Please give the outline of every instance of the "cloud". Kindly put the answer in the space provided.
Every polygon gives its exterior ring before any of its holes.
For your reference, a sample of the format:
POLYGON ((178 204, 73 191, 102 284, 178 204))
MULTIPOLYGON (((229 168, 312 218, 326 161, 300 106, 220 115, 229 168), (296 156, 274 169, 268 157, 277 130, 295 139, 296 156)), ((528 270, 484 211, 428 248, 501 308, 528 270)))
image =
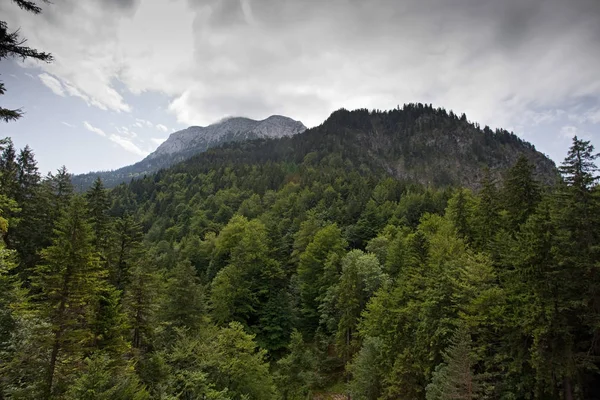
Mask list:
POLYGON ((61 123, 68 127, 73 128, 77 127, 76 126, 67 122, 62 121, 61 123))
POLYGON ((136 122, 135 125, 140 127, 144 127, 145 126, 150 128, 154 127, 154 124, 152 122, 142 119, 136 118, 136 122))
POLYGON ((136 155, 145 156, 149 154, 149 152, 143 150, 138 147, 131 139, 137 136, 134 132, 129 131, 127 127, 115 127, 115 128, 119 134, 113 134, 108 135, 101 129, 93 126, 85 120, 84 125, 88 130, 97 134, 101 136, 106 137, 111 141, 117 144, 124 149, 136 155))
POLYGON ((133 15, 122 7, 115 6, 120 2, 109 1, 116 5, 107 7, 107 2, 85 2, 73 0, 65 0, 60 2, 43 5, 43 14, 37 15, 23 12, 9 2, 1 2, 0 12, 6 19, 9 25, 19 27, 28 41, 29 46, 51 52, 55 58, 54 62, 47 64, 29 60, 25 62, 26 66, 38 67, 59 79, 63 84, 67 83, 73 89, 65 91, 68 95, 80 97, 90 104, 104 110, 110 110, 120 112, 129 112, 131 108, 113 86, 121 64, 119 52, 115 51, 118 39, 113 32, 120 16, 126 17, 133 15))
POLYGON ((589 132, 581 128, 571 125, 561 126, 560 132, 560 136, 563 138, 572 139, 575 135, 580 139, 591 140, 592 138, 589 132))
POLYGON ((167 138, 151 138, 150 140, 157 145, 159 145, 163 143, 163 142, 167 140, 167 138))
POLYGON ((577 127, 573 126, 563 126, 560 131, 561 135, 566 138, 572 138, 577 135, 579 134, 579 130, 577 127))
POLYGON ((128 136, 132 138, 136 138, 138 136, 136 132, 131 131, 127 126, 120 126, 122 127, 115 126, 116 131, 120 134, 123 135, 128 136))
POLYGON ((589 110, 583 113, 573 113, 568 116, 571 121, 577 122, 581 124, 585 123, 598 124, 600 123, 600 107, 598 108, 589 110))
POLYGON ((46 6, 41 17, 15 11, 13 6, 0 5, 0 11, 13 26, 21 26, 31 46, 54 52, 56 62, 38 66, 61 81, 68 95, 77 96, 102 109, 128 113, 133 108, 116 88, 123 86, 136 95, 154 91, 171 97, 168 108, 180 123, 205 125, 228 115, 245 115, 260 119, 272 114, 284 114, 299 119, 309 126, 318 124, 338 107, 392 108, 405 102, 425 102, 467 113, 468 118, 493 127, 543 124, 555 121, 559 110, 593 122, 599 120, 591 110, 600 104, 577 108, 582 99, 600 99, 600 78, 596 67, 600 62, 600 3, 596 0, 458 0, 451 2, 444 0, 376 0, 368 2, 353 0, 312 1, 250 0, 155 0, 92 2, 66 0, 46 6))
POLYGON ((129 139, 115 134, 110 134, 109 139, 120 146, 127 151, 140 156, 146 156, 150 153, 141 149, 129 139))
POLYGON ((83 125, 84 123, 85 128, 92 132, 104 137, 106 137, 106 133, 101 129, 93 126, 89 123, 86 121, 84 121, 83 125))
POLYGON ((65 97, 65 91, 60 81, 50 75, 46 73, 43 73, 38 75, 39 79, 41 80, 43 84, 49 88, 57 95, 65 97))
POLYGON ((168 133, 168 129, 165 125, 161 124, 157 124, 156 127, 156 129, 166 133, 167 131, 168 133))

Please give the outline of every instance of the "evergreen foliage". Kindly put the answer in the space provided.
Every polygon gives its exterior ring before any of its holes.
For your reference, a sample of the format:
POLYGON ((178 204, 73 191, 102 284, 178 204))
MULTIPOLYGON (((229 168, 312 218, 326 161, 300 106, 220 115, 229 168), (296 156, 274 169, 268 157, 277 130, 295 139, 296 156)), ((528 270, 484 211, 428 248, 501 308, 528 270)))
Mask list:
MULTIPOLYGON (((282 162, 275 154, 269 161, 249 150, 259 142, 232 145, 108 191, 100 179, 84 194, 76 194, 66 168, 41 178, 31 149, 16 151, 8 140, 1 141, 0 167, 0 267, 0 399, 310 399, 334 394, 369 400, 413 399, 598 399, 600 280, 599 275, 600 203, 595 154, 591 143, 575 138, 560 171, 562 179, 550 187, 530 159, 519 158, 502 180, 496 172, 482 170, 474 187, 423 186, 416 180, 398 180, 337 142, 340 124, 349 132, 391 122, 365 110, 352 113, 341 110, 319 128, 335 137, 323 151, 307 151, 282 162)), ((421 104, 385 114, 401 126, 410 126, 416 117, 426 126, 429 116, 446 113, 421 104)), ((312 150, 318 140, 309 133, 303 145, 312 150)), ((517 139, 498 131, 497 140, 512 143, 517 139)), ((453 116, 456 124, 466 124, 465 118, 453 116)))

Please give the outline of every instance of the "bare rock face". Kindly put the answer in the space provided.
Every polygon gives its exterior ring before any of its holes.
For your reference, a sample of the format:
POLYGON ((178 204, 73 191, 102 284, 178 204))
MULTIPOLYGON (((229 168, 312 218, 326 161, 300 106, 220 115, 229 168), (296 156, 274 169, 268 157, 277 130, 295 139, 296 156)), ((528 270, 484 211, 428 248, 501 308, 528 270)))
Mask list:
POLYGON ((291 136, 302 132, 307 129, 302 123, 287 117, 274 115, 262 121, 258 121, 247 118, 237 117, 226 119, 206 127, 194 126, 174 133, 153 152, 146 159, 153 159, 161 156, 193 151, 198 153, 227 142, 263 138, 280 138, 286 136, 291 136))
POLYGON ((152 153, 138 163, 112 171, 96 172, 75 176, 72 181, 79 190, 84 190, 91 185, 97 176, 101 177, 107 187, 112 187, 136 177, 150 174, 213 148, 229 142, 237 142, 255 139, 288 137, 304 132, 306 128, 303 123, 284 116, 274 115, 259 121, 242 117, 234 117, 225 119, 205 127, 193 126, 174 133, 152 153))

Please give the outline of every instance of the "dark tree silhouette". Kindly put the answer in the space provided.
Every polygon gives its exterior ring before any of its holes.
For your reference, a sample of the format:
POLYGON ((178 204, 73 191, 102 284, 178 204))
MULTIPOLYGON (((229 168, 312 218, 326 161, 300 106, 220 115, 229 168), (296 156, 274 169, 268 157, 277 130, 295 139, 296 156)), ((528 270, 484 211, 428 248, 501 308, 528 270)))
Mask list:
MULTIPOLYGON (((5 21, 0 21, 0 60, 7 58, 12 58, 17 57, 23 59, 32 58, 46 62, 50 62, 54 59, 51 54, 36 50, 25 45, 27 40, 21 37, 19 29, 14 31, 10 31, 5 21)), ((7 109, 0 106, 0 119, 6 122, 17 120, 23 115, 22 109, 7 109)), ((36 2, 27 0, 11 0, 23 10, 37 14, 41 13, 42 9, 36 2)), ((0 82, 0 95, 3 95, 6 91, 4 83, 0 82)), ((40 0, 44 3, 49 3, 49 0, 40 0)))

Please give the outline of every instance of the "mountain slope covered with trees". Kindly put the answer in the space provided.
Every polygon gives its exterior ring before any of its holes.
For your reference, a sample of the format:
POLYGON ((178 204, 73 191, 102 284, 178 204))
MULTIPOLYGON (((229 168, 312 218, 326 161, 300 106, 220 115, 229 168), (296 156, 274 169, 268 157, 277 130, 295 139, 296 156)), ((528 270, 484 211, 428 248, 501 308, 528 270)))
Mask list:
POLYGON ((321 398, 332 393, 351 395, 353 399, 598 399, 600 276, 599 272, 600 202, 593 145, 575 138, 560 169, 533 148, 507 132, 482 130, 460 117, 427 106, 411 105, 390 112, 337 111, 322 125, 290 138, 229 144, 203 153, 175 166, 107 191, 99 178, 85 194, 76 194, 66 169, 40 178, 30 148, 19 153, 6 141, 0 161, 0 224, 4 240, 0 254, 0 397, 54 399, 294 399, 321 398))
POLYGON ((139 178, 183 161, 197 154, 229 142, 237 142, 265 138, 280 138, 286 136, 291 136, 302 132, 307 129, 302 123, 283 116, 274 115, 260 121, 239 117, 228 118, 206 127, 194 126, 174 133, 153 152, 139 162, 113 171, 95 172, 73 176, 73 183, 78 190, 84 190, 92 186, 95 179, 100 176, 107 187, 112 187, 135 178, 139 178))

